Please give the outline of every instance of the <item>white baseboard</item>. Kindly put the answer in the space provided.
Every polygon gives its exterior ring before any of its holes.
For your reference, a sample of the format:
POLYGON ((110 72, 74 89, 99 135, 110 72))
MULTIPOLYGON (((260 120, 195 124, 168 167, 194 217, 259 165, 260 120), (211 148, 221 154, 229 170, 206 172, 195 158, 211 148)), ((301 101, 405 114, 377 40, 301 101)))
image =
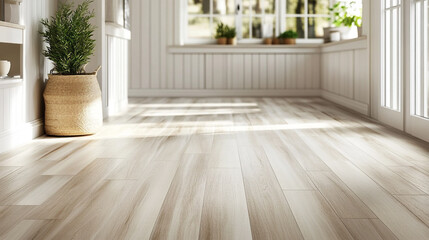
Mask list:
POLYGON ((370 117, 370 109, 369 104, 362 103, 342 96, 326 91, 322 90, 321 93, 321 97, 325 99, 352 110, 370 117))
POLYGON ((147 90, 143 89, 129 89, 129 97, 316 97, 320 96, 320 90, 318 89, 287 90, 278 90, 274 89, 270 90, 229 90, 219 90, 215 89, 211 90, 188 90, 166 89, 147 90))
POLYGON ((44 123, 43 119, 38 119, 31 122, 26 123, 19 127, 12 129, 7 130, 0 133, 0 152, 6 151, 24 144, 44 134, 44 123))

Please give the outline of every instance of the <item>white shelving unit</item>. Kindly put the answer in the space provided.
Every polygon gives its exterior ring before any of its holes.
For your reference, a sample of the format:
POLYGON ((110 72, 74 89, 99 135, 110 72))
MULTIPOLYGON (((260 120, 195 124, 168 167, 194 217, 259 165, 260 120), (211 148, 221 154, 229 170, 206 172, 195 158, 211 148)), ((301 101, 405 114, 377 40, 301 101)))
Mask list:
POLYGON ((0 21, 0 60, 7 60, 11 62, 11 69, 8 78, 0 79, 0 153, 19 143, 23 137, 21 132, 25 121, 25 85, 23 64, 24 60, 24 26, 0 21), (13 77, 14 76, 19 76, 19 78, 13 77))

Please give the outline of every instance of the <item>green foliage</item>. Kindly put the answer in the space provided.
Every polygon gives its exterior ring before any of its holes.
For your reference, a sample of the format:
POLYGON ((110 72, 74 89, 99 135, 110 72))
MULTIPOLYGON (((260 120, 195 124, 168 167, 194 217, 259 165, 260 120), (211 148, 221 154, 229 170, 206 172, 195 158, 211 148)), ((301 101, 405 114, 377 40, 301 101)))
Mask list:
POLYGON ((216 30, 215 38, 217 39, 222 38, 232 38, 236 37, 236 28, 232 27, 230 27, 227 25, 221 22, 219 23, 218 24, 216 30))
POLYGON ((360 27, 362 24, 362 19, 361 14, 362 16, 361 9, 356 8, 356 2, 352 1, 353 2, 347 2, 341 1, 336 3, 333 7, 329 9, 333 18, 329 19, 333 22, 334 25, 338 27, 343 26, 349 27, 356 26, 360 27))
POLYGON ((235 38, 237 33, 236 34, 236 29, 235 27, 231 27, 227 26, 226 28, 226 32, 225 34, 227 38, 235 38))
POLYGON ((279 35, 279 38, 283 39, 290 38, 294 38, 294 39, 298 38, 298 36, 297 32, 296 32, 292 30, 287 30, 289 31, 286 31, 279 35))
POLYGON ((215 37, 217 39, 221 38, 225 38, 226 36, 226 31, 228 26, 224 24, 221 22, 217 24, 216 32, 215 37))
POLYGON ((94 0, 85 0, 82 4, 78 5, 76 9, 72 9, 75 7, 70 3, 65 3, 60 6, 55 16, 50 19, 42 19, 41 22, 44 27, 44 31, 40 32, 44 39, 48 45, 43 54, 53 62, 55 67, 54 69, 58 74, 65 75, 74 75, 84 73, 84 67, 89 61, 94 52, 95 45, 95 41, 93 38, 95 27, 90 24, 90 20, 95 16, 94 11, 89 11, 89 6, 94 0))

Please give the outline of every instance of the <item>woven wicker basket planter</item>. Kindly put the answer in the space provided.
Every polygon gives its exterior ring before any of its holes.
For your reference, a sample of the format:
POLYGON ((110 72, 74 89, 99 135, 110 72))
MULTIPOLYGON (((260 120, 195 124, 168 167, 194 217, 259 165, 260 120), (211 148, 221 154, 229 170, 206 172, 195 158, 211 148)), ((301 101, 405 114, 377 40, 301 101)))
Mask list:
POLYGON ((99 85, 97 80, 96 73, 84 75, 50 75, 43 95, 45 102, 45 130, 47 135, 60 136, 75 136, 90 135, 95 133, 99 130, 103 123, 101 93, 99 85))

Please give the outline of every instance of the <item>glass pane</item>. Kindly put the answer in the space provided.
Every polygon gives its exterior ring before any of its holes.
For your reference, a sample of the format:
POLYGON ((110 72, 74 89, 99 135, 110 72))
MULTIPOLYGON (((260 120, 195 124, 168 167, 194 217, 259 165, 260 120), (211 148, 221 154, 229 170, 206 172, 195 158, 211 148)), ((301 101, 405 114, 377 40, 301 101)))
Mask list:
POLYGON ((250 38, 250 18, 248 17, 243 17, 242 22, 242 37, 247 39, 250 38))
POLYGON ((329 14, 329 0, 308 0, 308 13, 311 14, 329 14))
POLYGON ((254 5, 255 0, 242 0, 242 11, 243 15, 249 15, 251 10, 254 5))
POLYGON ((308 38, 323 38, 324 36, 324 29, 325 27, 329 27, 330 23, 329 22, 329 18, 323 18, 319 17, 315 18, 316 17, 310 17, 308 20, 308 38))
POLYGON ((265 13, 268 14, 275 14, 275 2, 277 1, 273 0, 266 0, 264 1, 264 5, 265 13))
POLYGON ((305 14, 305 0, 287 0, 286 9, 286 13, 289 14, 305 14))
POLYGON ((233 16, 223 16, 221 17, 214 17, 213 20, 212 32, 212 36, 214 36, 216 32, 216 28, 218 23, 222 22, 222 23, 231 27, 235 27, 235 17, 233 16))
POLYGON ((298 38, 305 38, 305 18, 301 17, 292 17, 290 18, 286 18, 286 30, 292 30, 297 32, 298 34, 298 38))
MULTIPOLYGON (((235 0, 213 0, 213 13, 216 14, 234 14, 235 12, 235 0)), ((205 0, 207 1, 209 0, 205 0)))
POLYGON ((208 17, 191 17, 190 15, 188 22, 188 30, 187 28, 188 34, 188 38, 211 38, 212 36, 211 32, 210 31, 210 18, 208 17))
POLYGON ((188 13, 191 14, 209 14, 210 12, 210 0, 188 0, 188 13))
POLYGON ((258 17, 254 17, 252 20, 252 38, 262 38, 262 33, 263 35, 262 28, 262 19, 258 17))
POLYGON ((263 6, 264 0, 253 0, 252 5, 254 15, 255 14, 262 14, 263 12, 263 6))

